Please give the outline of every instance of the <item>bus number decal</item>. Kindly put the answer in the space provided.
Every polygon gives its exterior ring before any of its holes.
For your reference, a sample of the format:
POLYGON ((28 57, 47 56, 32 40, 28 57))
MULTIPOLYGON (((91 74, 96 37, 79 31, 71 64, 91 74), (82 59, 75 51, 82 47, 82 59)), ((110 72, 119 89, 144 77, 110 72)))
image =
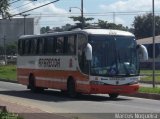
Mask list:
POLYGON ((57 58, 53 59, 55 58, 43 58, 45 59, 41 58, 39 60, 39 67, 58 67, 59 69, 60 65, 60 59, 55 59, 57 58))

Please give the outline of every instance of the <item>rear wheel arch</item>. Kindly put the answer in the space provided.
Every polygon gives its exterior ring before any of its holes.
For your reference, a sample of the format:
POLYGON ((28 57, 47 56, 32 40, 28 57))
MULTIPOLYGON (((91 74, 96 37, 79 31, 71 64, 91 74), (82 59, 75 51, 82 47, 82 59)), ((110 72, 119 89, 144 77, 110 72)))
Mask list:
POLYGON ((67 87, 69 82, 69 81, 73 80, 75 82, 74 78, 72 77, 74 76, 69 76, 67 79, 67 87))
POLYGON ((35 85, 35 77, 33 73, 30 73, 28 78, 29 84, 27 85, 35 85))
POLYGON ((35 75, 32 73, 30 73, 29 78, 29 83, 28 88, 31 89, 32 92, 37 92, 35 93, 40 92, 42 92, 44 89, 45 88, 39 87, 36 86, 36 82, 35 75))

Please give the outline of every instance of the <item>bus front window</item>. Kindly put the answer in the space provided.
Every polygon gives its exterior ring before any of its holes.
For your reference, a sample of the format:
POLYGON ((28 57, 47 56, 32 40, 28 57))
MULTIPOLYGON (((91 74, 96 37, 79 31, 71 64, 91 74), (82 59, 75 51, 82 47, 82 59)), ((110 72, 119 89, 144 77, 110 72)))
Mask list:
POLYGON ((134 39, 134 37, 122 36, 111 36, 99 35, 92 36, 92 34, 89 38, 89 42, 92 46, 93 54, 93 58, 91 62, 91 74, 94 75, 104 76, 108 76, 133 75, 138 75, 139 71, 138 61, 136 49, 136 43, 134 39))

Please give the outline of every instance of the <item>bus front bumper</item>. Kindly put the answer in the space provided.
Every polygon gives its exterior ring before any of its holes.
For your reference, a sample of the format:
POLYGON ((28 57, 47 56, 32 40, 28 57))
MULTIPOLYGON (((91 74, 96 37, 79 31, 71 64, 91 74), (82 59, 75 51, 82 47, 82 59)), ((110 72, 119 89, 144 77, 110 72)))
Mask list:
POLYGON ((139 84, 134 84, 130 85, 118 85, 120 86, 116 85, 90 85, 90 94, 109 94, 113 93, 124 94, 133 94, 137 92, 138 92, 139 86, 139 84))

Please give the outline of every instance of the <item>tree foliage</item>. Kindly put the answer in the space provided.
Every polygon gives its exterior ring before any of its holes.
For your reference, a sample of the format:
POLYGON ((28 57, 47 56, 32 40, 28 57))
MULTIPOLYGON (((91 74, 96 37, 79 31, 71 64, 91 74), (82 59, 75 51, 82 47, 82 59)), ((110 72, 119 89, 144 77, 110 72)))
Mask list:
MULTIPOLYGON (((142 38, 151 37, 153 33, 153 32, 152 17, 153 19, 151 12, 150 14, 146 14, 142 16, 136 16, 133 23, 134 30, 134 34, 135 34, 137 38, 142 38)), ((155 16, 155 34, 158 35, 160 34, 160 16, 155 16)))
POLYGON ((125 27, 121 24, 110 23, 107 21, 102 20, 98 20, 98 24, 97 22, 98 26, 99 27, 103 29, 110 29, 123 30, 128 31, 129 30, 128 27, 125 27))
POLYGON ((6 48, 7 48, 7 55, 13 55, 17 54, 17 42, 12 43, 8 44, 6 48))
POLYGON ((9 11, 8 13, 9 9, 9 5, 10 7, 9 1, 11 0, 0 0, 0 13, 2 16, 2 18, 5 18, 10 16, 9 11))
POLYGON ((47 27, 42 27, 40 30, 41 35, 42 34, 47 33, 51 30, 49 26, 45 26, 47 27))
MULTIPOLYGON (((16 55, 17 53, 17 49, 18 45, 17 47, 17 42, 13 42, 13 43, 6 44, 6 54, 9 55, 16 55)), ((4 55, 5 51, 4 50, 4 46, 2 45, 0 45, 0 55, 4 55)))
MULTIPOLYGON (((79 22, 75 24, 77 25, 72 27, 74 28, 82 28, 82 17, 80 16, 75 17, 77 16, 75 16, 71 16, 73 17, 68 17, 70 18, 74 21, 78 21, 79 22)), ((86 22, 91 21, 95 19, 91 17, 88 18, 84 17, 83 16, 84 23, 84 27, 86 27, 90 24, 86 22)))
MULTIPOLYGON (((82 17, 80 16, 77 17, 73 16, 72 17, 68 17, 70 18, 74 21, 77 21, 82 22, 82 17)), ((83 18, 85 23, 88 21, 92 21, 94 18, 89 17, 91 18, 84 18, 86 17, 83 18)))

